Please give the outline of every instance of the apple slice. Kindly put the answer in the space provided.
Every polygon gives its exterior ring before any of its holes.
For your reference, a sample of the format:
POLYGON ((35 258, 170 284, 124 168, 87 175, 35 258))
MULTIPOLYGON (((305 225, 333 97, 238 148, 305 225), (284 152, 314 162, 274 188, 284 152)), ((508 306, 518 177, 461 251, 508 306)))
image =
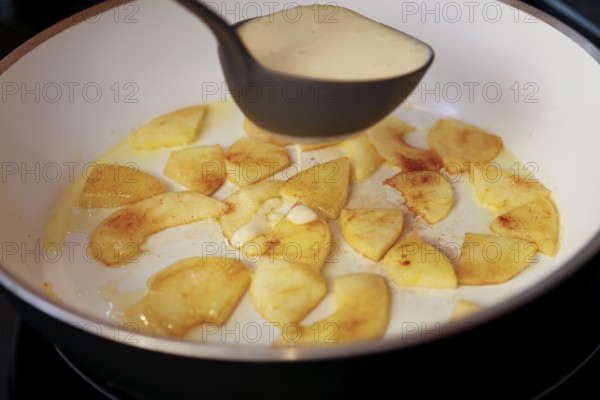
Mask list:
POLYGON ((150 278, 147 285, 149 290, 148 294, 125 312, 125 319, 148 331, 175 337, 182 337, 192 328, 204 323, 221 324, 227 320, 248 288, 251 278, 251 271, 241 262, 232 258, 216 257, 195 257, 181 260, 171 265, 150 278))
POLYGON ((453 118, 445 118, 437 121, 431 128, 426 139, 427 143, 442 159, 445 166, 453 170, 460 171, 467 171, 471 165, 480 165, 489 161, 496 157, 504 147, 501 138, 495 135, 489 133, 475 126, 453 118))
POLYGON ((347 209, 343 209, 340 216, 340 225, 343 237, 354 250, 373 260, 378 261, 386 253, 399 237, 402 231, 403 225, 403 214, 401 210, 391 209, 359 209, 353 210, 347 209))
POLYGON ((333 287, 333 295, 335 306, 335 311, 327 317, 310 325, 300 326, 296 324, 289 324, 282 327, 282 334, 273 342, 273 347, 302 346, 326 346, 372 340, 377 340, 383 337, 387 329, 389 318, 389 290, 385 278, 379 275, 364 273, 358 273, 338 276, 334 278, 333 287))
POLYGON ((318 218, 306 223, 298 224, 291 221, 286 217, 279 221, 266 236, 267 240, 263 241, 260 238, 256 239, 267 244, 271 247, 268 253, 270 258, 277 258, 286 260, 287 262, 300 263, 311 265, 318 271, 325 263, 329 256, 332 249, 331 239, 329 225, 325 220, 318 218))
POLYGON ((289 141, 272 134, 260 127, 255 124, 250 120, 244 116, 243 124, 243 128, 247 136, 251 138, 257 139, 279 146, 285 147, 294 144, 289 141))
POLYGON ((204 105, 196 105, 176 110, 160 116, 147 123, 132 133, 132 144, 134 149, 141 150, 148 150, 188 144, 194 141, 197 137, 201 128, 203 119, 208 108, 204 105))
POLYGON ((415 236, 409 236, 396 243, 384 257, 383 262, 386 270, 397 285, 404 286, 412 286, 429 288, 452 289, 457 288, 457 279, 451 262, 440 251, 430 244, 415 236))
POLYGON ((513 237, 536 243, 540 252, 551 256, 555 255, 557 247, 559 230, 559 220, 557 212, 553 204, 549 199, 543 197, 539 197, 534 200, 497 217, 490 225, 490 230, 499 235, 513 237))
POLYGON ((434 151, 427 149, 416 148, 408 144, 405 139, 405 135, 415 130, 414 127, 394 117, 388 117, 383 120, 372 127, 367 131, 368 137, 370 141, 382 157, 391 164, 400 167, 402 171, 406 172, 422 170, 439 171, 442 167, 442 162, 440 158, 434 151))
POLYGON ((153 196, 164 192, 165 190, 160 181, 152 176, 141 171, 137 168, 125 165, 100 163, 95 165, 87 177, 79 197, 79 206, 86 208, 105 208, 118 207, 126 204, 130 204, 153 196))
POLYGON ((467 300, 463 299, 459 299, 455 305, 450 318, 450 321, 456 321, 465 318, 478 312, 482 310, 482 307, 467 300))
POLYGON ((534 179, 521 177, 501 168, 499 165, 491 163, 481 168, 477 167, 471 169, 470 174, 470 180, 478 201, 482 204, 496 208, 500 212, 508 211, 525 204, 539 197, 549 197, 550 191, 534 179))
POLYGON ((164 174, 178 183, 190 190, 199 192, 208 195, 212 195, 223 183, 225 179, 225 170, 224 153, 222 149, 219 145, 207 145, 190 147, 175 151, 171 153, 164 169, 164 174))
POLYGON ((384 160, 379 154, 375 148, 371 143, 366 133, 361 133, 342 142, 342 148, 344 152, 349 159, 351 168, 351 176, 353 181, 358 182, 367 178, 373 174, 380 166, 384 160))
POLYGON ((276 323, 281 327, 289 323, 298 323, 320 302, 327 292, 327 286, 324 278, 315 270, 313 266, 300 263, 291 263, 281 259, 270 260, 263 257, 256 266, 249 291, 249 297, 256 310, 267 321, 276 323))
POLYGON ((233 234, 251 221, 254 216, 266 201, 273 198, 280 198, 279 192, 284 181, 272 180, 267 180, 250 185, 240 189, 229 196, 224 201, 229 207, 229 211, 219 217, 219 222, 222 234, 231 242, 233 234))
POLYGON ((159 194, 133 204, 127 205, 114 212, 100 223, 90 235, 88 250, 92 256, 107 266, 116 266, 132 260, 140 253, 141 247, 147 237, 164 229, 197 221, 203 221, 218 217, 228 210, 228 205, 222 202, 197 192, 184 191, 159 194))
POLYGON ((348 157, 345 157, 315 165, 289 178, 283 185, 280 190, 281 196, 285 199, 292 203, 299 202, 315 210, 323 212, 329 219, 337 219, 346 202, 349 185, 349 173, 350 169, 348 157))
POLYGON ((231 145, 227 150, 225 156, 227 179, 237 185, 243 187, 267 179, 277 172, 290 165, 290 157, 286 148, 253 138, 247 137, 238 140, 231 145))
POLYGON ((483 285, 504 283, 521 273, 532 261, 534 256, 537 252, 537 245, 521 239, 484 234, 466 233, 461 249, 461 255, 456 264, 456 273, 459 285, 483 285))
POLYGON ((408 208, 414 213, 421 216, 427 223, 432 224, 439 222, 446 217, 453 205, 453 194, 451 185, 440 173, 432 171, 414 171, 412 172, 402 172, 384 181, 384 184, 391 186, 400 191, 405 201, 408 208))

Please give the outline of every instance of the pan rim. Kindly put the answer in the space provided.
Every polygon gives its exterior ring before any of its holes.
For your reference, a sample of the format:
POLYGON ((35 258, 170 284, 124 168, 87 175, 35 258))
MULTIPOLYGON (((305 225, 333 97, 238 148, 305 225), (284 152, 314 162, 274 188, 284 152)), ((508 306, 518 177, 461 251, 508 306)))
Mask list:
MULTIPOLYGON (((283 361, 309 361, 328 360, 379 353, 392 350, 397 351, 440 339, 434 336, 424 338, 419 335, 409 338, 401 337, 369 342, 343 345, 326 348, 295 348, 275 349, 250 346, 246 347, 181 341, 136 332, 137 343, 125 344, 150 351, 156 351, 178 356, 219 360, 256 362, 283 361)), ((497 319, 543 295, 582 267, 594 256, 600 252, 600 228, 577 254, 549 276, 533 285, 530 289, 514 296, 473 316, 461 320, 460 325, 442 337, 449 337, 497 319)), ((82 322, 81 327, 88 323, 96 324, 102 328, 97 332, 103 337, 116 342, 108 322, 55 304, 19 280, 4 264, 0 263, 0 284, 24 301, 53 318, 67 324, 82 322)), ((130 2, 130 0, 107 0, 61 21, 32 37, 0 61, 0 76, 14 65, 32 50, 57 34, 87 19, 118 6, 130 2)), ((585 37, 561 21, 542 11, 519 0, 497 0, 503 3, 527 13, 545 22, 573 41, 600 64, 600 50, 585 37)))

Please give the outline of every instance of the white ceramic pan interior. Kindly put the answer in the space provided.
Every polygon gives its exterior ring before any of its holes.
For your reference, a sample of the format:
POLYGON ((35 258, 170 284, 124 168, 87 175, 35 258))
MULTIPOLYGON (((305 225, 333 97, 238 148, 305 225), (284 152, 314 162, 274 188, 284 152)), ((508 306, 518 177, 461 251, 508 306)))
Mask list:
MULTIPOLYGON (((143 294, 146 278, 179 258, 198 255, 198 243, 222 240, 215 226, 173 228, 154 237, 137 264, 113 270, 99 265, 85 256, 86 234, 74 232, 67 237, 70 246, 54 254, 55 245, 44 243, 44 232, 62 195, 93 161, 125 138, 131 131, 155 116, 196 103, 214 103, 214 112, 199 143, 228 145, 242 135, 242 116, 231 101, 219 66, 216 41, 210 31, 195 17, 172 1, 142 0, 130 3, 111 2, 64 23, 54 36, 35 39, 1 62, 0 155, 1 174, 0 209, 0 282, 18 296, 54 317, 110 339, 149 349, 209 358, 255 360, 331 358, 399 348, 437 339, 500 316, 550 289, 593 255, 600 245, 600 191, 595 178, 600 174, 597 90, 600 86, 600 54, 594 47, 555 20, 521 3, 486 1, 471 3, 442 2, 344 1, 341 5, 406 32, 433 46, 436 60, 417 89, 394 114, 424 131, 439 117, 450 116, 468 121, 502 137, 505 145, 521 163, 531 165, 536 178, 549 188, 561 217, 561 247, 556 257, 538 256, 535 263, 506 284, 445 290, 393 288, 390 328, 380 341, 320 349, 272 349, 270 331, 245 297, 226 326, 237 334, 204 336, 197 334, 178 340, 149 336, 110 321, 110 305, 98 291, 130 291, 129 299, 143 294), (468 299, 484 307, 484 311, 452 326, 444 325, 458 298, 468 299)), ((459 191, 457 205, 450 218, 425 235, 447 243, 459 243, 465 230, 484 229, 489 213, 473 214, 472 193, 459 191)), ((232 22, 289 7, 282 3, 220 1, 211 4, 232 22)), ((339 262, 324 267, 329 282, 339 273, 363 270, 382 274, 381 266, 374 266, 342 244, 336 257, 339 262)), ((372 192, 367 185, 350 200, 354 206, 400 204, 392 191, 372 192)), ((134 162, 143 170, 160 176, 167 151, 154 158, 129 160, 129 155, 113 153, 113 161, 134 162)), ((332 311, 329 296, 306 320, 314 321, 332 311)), ((179 187, 164 177, 160 178, 171 191, 179 187)), ((228 189, 224 187, 215 197, 225 198, 228 189)), ((391 176, 384 167, 378 177, 391 176)), ((108 214, 97 213, 95 222, 108 214)))

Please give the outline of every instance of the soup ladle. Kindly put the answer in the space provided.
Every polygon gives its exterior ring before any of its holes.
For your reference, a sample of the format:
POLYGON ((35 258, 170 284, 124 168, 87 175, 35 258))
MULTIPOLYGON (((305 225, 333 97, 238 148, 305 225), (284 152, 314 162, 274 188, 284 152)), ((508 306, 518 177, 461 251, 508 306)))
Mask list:
POLYGON ((232 97, 245 116, 256 125, 271 133, 297 141, 312 142, 336 140, 359 132, 373 125, 388 115, 406 99, 419 83, 433 61, 434 53, 431 47, 421 41, 416 40, 429 48, 430 56, 422 66, 408 73, 389 78, 369 80, 345 80, 315 79, 285 74, 268 68, 258 62, 250 53, 235 30, 252 19, 247 19, 231 25, 207 6, 195 0, 176 0, 203 21, 212 31, 219 43, 218 52, 223 74, 232 97))

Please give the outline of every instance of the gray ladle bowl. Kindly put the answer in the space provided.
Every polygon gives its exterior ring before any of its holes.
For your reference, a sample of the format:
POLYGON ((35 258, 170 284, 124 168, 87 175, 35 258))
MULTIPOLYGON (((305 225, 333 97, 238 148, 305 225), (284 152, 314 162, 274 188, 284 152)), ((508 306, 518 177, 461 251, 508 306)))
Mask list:
POLYGON ((241 21, 234 25, 230 25, 206 6, 194 0, 176 0, 204 21, 219 40, 219 57, 226 82, 233 98, 246 117, 259 126, 275 134, 313 140, 319 140, 353 134, 371 126, 389 114, 405 100, 418 84, 433 61, 434 52, 426 43, 420 42, 429 47, 431 56, 421 67, 410 73, 380 80, 342 81, 311 79, 283 74, 269 69, 258 63, 248 51, 235 30, 249 20, 241 21))

